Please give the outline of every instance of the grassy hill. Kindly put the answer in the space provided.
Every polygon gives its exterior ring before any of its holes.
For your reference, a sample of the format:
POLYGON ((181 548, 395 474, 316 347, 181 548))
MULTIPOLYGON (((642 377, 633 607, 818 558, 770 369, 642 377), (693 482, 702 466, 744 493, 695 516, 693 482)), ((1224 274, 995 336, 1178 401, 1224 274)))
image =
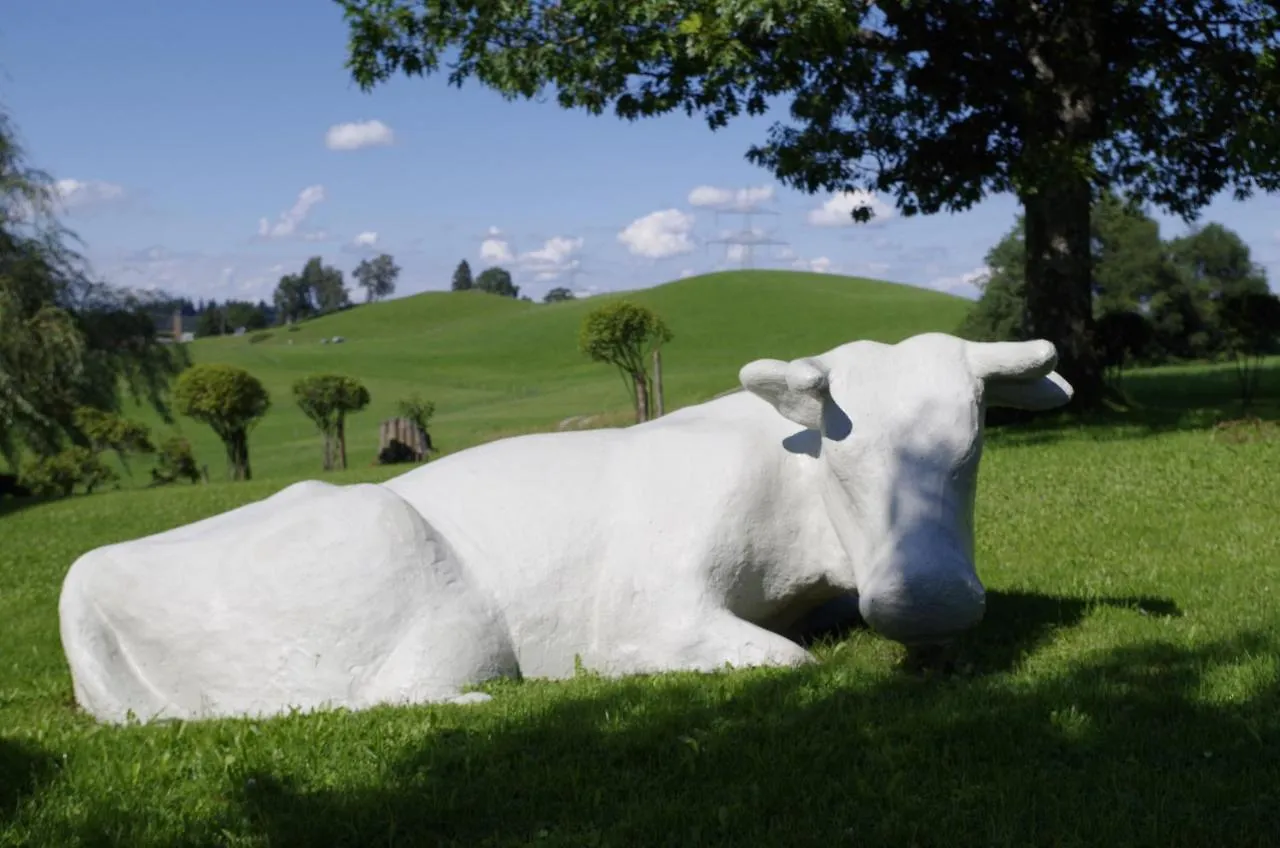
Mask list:
MULTIPOLYGON (((552 429, 569 416, 604 414, 605 420, 626 421, 628 400, 615 369, 588 361, 577 349, 577 331, 584 315, 605 300, 625 296, 659 311, 676 335, 664 352, 664 376, 668 409, 705 400, 735 385, 737 370, 750 359, 765 356, 787 358, 816 352, 859 337, 892 341, 920 332, 955 329, 970 305, 961 298, 903 285, 830 275, 773 271, 738 271, 700 276, 641 291, 549 305, 521 302, 480 293, 427 293, 358 308, 302 324, 291 332, 276 327, 265 341, 253 343, 248 336, 203 339, 190 346, 195 362, 225 362, 246 368, 262 380, 272 395, 273 409, 251 435, 251 456, 255 477, 281 477, 320 473, 320 437, 292 401, 291 385, 299 377, 325 370, 362 379, 372 394, 371 407, 349 420, 349 456, 353 467, 372 462, 376 450, 378 422, 392 414, 399 399, 417 390, 438 406, 432 437, 441 449, 453 451, 506 434, 552 429), (320 339, 343 335, 343 345, 322 344, 320 339)), ((193 441, 198 459, 219 476, 223 469, 222 448, 207 427, 182 418, 177 425, 193 441)), ((134 410, 133 414, 159 426, 159 420, 134 410)))

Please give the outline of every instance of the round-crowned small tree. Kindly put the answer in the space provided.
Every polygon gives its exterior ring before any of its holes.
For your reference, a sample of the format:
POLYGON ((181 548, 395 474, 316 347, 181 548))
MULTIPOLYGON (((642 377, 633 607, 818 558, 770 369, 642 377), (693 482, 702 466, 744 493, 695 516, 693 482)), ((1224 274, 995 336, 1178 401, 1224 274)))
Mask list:
POLYGON ((174 388, 175 406, 180 413, 208 424, 222 440, 227 453, 229 476, 234 480, 251 480, 248 441, 248 432, 265 414, 271 405, 269 395, 260 381, 243 368, 222 364, 197 364, 187 369, 179 376, 174 388))
POLYGON ((347 468, 345 437, 345 415, 365 409, 370 400, 370 393, 357 379, 335 374, 320 374, 301 378, 293 386, 294 398, 300 408, 317 426, 324 438, 324 471, 347 468))
POLYGON ((622 300, 606 304, 592 311, 585 317, 580 330, 579 343, 580 350, 594 360, 615 365, 623 376, 635 406, 637 423, 649 420, 653 395, 653 385, 648 365, 655 352, 674 336, 660 316, 649 309, 629 301, 622 300))

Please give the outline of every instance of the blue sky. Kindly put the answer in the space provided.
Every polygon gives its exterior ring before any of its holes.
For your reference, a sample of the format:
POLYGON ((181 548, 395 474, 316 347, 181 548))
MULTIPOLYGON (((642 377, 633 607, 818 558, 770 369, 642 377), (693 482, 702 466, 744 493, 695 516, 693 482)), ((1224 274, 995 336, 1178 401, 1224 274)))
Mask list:
MULTIPOLYGON (((700 120, 679 116, 633 123, 566 112, 551 104, 508 102, 477 86, 451 90, 442 80, 398 79, 368 95, 358 91, 344 70, 346 30, 338 5, 322 0, 9 0, 0 23, 0 98, 15 120, 32 161, 61 181, 68 222, 82 238, 97 271, 119 284, 160 287, 193 297, 269 297, 277 280, 316 253, 349 273, 362 256, 389 251, 403 268, 398 294, 447 288, 453 267, 465 257, 476 271, 496 262, 512 270, 523 291, 537 298, 557 284, 585 293, 647 286, 740 263, 733 247, 709 241, 747 226, 742 216, 715 214, 715 206, 739 203, 775 211, 752 222, 786 245, 756 248, 756 267, 799 267, 875 277, 971 295, 987 249, 1012 225, 1017 207, 1009 196, 993 197, 967 213, 903 219, 888 212, 869 225, 855 225, 846 217, 847 199, 787 191, 742 157, 750 143, 763 140, 770 118, 743 121, 712 134, 700 120)), ((1219 221, 1241 233, 1276 289, 1280 280, 1280 197, 1271 194, 1239 204, 1224 196, 1204 211, 1202 222, 1219 221)), ((1160 216, 1166 236, 1186 230, 1180 220, 1160 216)))

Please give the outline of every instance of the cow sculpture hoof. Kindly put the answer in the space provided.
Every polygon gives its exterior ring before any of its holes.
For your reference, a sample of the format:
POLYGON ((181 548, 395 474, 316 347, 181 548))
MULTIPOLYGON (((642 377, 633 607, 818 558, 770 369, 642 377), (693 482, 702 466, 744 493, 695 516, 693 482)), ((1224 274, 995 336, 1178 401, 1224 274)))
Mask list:
POLYGON ((985 412, 989 407, 1047 410, 1068 402, 1072 388, 1054 370, 1057 352, 1049 342, 977 343, 933 332, 890 345, 862 340, 793 361, 758 359, 740 369, 741 391, 629 428, 538 434, 504 439, 452 454, 378 485, 296 484, 265 500, 182 528, 89 552, 69 569, 60 602, 61 632, 78 702, 101 720, 120 721, 131 709, 142 719, 275 714, 289 710, 423 702, 483 703, 489 696, 463 689, 496 676, 571 678, 580 667, 605 674, 804 665, 814 657, 783 633, 804 633, 857 618, 882 635, 907 645, 947 641, 980 623, 986 597, 973 560, 973 518, 985 412))

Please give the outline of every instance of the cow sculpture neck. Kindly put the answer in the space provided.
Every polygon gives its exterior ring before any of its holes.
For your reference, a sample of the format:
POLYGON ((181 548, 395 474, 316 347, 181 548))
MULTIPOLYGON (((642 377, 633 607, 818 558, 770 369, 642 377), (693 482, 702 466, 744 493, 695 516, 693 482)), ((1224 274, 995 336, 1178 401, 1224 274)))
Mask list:
POLYGON ((1049 409, 1069 401, 1071 389, 1053 370, 1056 352, 1048 342, 978 344, 930 333, 891 345, 862 341, 794 361, 756 360, 739 373, 744 390, 635 427, 515 437, 461 451, 373 487, 302 482, 264 500, 192 525, 87 553, 70 568, 60 604, 62 634, 79 702, 101 719, 277 714, 288 710, 456 699, 463 687, 497 676, 564 677, 581 665, 607 675, 810 662, 811 654, 782 634, 824 602, 847 598, 878 633, 908 644, 941 642, 975 625, 983 615, 984 592, 973 563, 973 512, 985 406, 1049 409))

